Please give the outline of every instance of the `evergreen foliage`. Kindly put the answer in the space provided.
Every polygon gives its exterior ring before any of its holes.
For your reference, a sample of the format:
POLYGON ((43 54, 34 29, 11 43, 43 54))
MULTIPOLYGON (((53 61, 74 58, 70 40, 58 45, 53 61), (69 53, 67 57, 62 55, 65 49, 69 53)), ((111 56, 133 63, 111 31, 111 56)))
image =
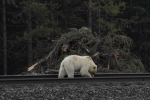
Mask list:
MULTIPOLYGON (((63 51, 60 55, 55 55, 57 53, 59 52, 58 48, 55 52, 52 52, 55 54, 47 61, 49 66, 45 66, 46 69, 58 69, 61 62, 66 56, 71 54, 86 55, 90 55, 94 60, 98 66, 98 71, 101 72, 120 72, 131 73, 144 72, 145 70, 143 65, 141 61, 137 58, 131 55, 130 50, 130 48, 132 44, 132 39, 129 38, 129 37, 122 35, 113 34, 113 36, 112 36, 109 34, 102 38, 102 40, 99 39, 93 36, 88 28, 84 27, 83 27, 79 29, 73 28, 67 33, 62 36, 61 40, 60 40, 62 44, 68 44, 69 46, 68 50, 64 53, 63 51), (98 57, 105 57, 102 59, 95 59, 93 55, 94 55, 95 52, 100 52, 100 56, 98 57), (119 57, 115 57, 115 56, 113 53, 117 51, 119 53, 119 57), (109 64, 110 69, 105 70, 108 65, 109 64), (54 56, 58 59, 53 60, 53 56, 54 56), (52 59, 54 62, 58 62, 56 63, 52 63, 52 59)), ((59 46, 61 46, 60 44, 59 46)))
MULTIPOLYGON (((146 0, 131 1, 119 0, 91 0, 91 5, 92 21, 92 31, 88 27, 88 21, 89 15, 88 0, 49 0, 51 1, 43 0, 31 0, 32 4, 28 5, 27 1, 13 0, 7 0, 6 9, 7 38, 8 62, 8 74, 18 74, 24 71, 26 71, 29 66, 27 66, 27 38, 30 36, 27 33, 27 24, 28 20, 27 15, 30 10, 31 16, 32 28, 31 33, 33 41, 32 40, 33 48, 33 61, 37 62, 42 58, 50 54, 47 60, 36 67, 34 70, 41 73, 41 69, 42 67, 44 72, 48 69, 58 69, 60 63, 65 56, 72 54, 85 55, 89 55, 94 59, 97 64, 99 68, 99 72, 150 72, 149 62, 150 58, 149 59, 150 53, 149 54, 150 46, 150 31, 149 27, 150 23, 150 13, 149 9, 150 1, 146 0), (67 46, 67 52, 62 52, 60 48, 64 45, 67 46), (94 58, 95 53, 99 53, 99 59, 94 58), (112 55, 117 51, 120 55, 116 57, 112 55), (108 66, 111 69, 107 69, 108 66)), ((0 43, 2 46, 3 37, 0 33, 0 43)), ((3 56, 3 50, 0 46, 0 56, 3 56)), ((2 62, 0 62, 0 65, 3 66, 2 62)), ((2 61, 2 57, 0 59, 2 61)))

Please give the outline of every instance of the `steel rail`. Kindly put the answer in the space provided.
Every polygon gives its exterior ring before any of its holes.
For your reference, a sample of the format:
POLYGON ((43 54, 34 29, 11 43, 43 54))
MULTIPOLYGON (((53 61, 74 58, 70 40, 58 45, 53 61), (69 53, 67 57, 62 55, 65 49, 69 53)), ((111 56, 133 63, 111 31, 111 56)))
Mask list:
POLYGON ((56 78, 58 77, 58 74, 41 75, 21 75, 23 76, 19 75, 3 75, 5 76, 1 75, 0 78, 0 84, 28 84, 33 83, 37 84, 42 83, 52 83, 56 82, 63 83, 80 82, 97 82, 114 81, 150 81, 150 74, 148 73, 100 73, 102 74, 98 73, 93 78, 81 77, 82 76, 78 74, 74 76, 76 77, 74 78, 67 78, 67 77, 60 79, 56 78))
MULTIPOLYGON (((6 78, 8 79, 11 78, 9 79, 14 78, 38 78, 36 77, 43 78, 58 78, 58 74, 39 74, 37 75, 0 75, 0 79, 6 78)), ((150 73, 98 73, 94 76, 96 77, 107 76, 107 77, 114 76, 150 76, 150 73)), ((77 77, 81 77, 81 75, 80 74, 76 74, 73 76, 77 77)), ((66 75, 65 77, 67 77, 66 75)))

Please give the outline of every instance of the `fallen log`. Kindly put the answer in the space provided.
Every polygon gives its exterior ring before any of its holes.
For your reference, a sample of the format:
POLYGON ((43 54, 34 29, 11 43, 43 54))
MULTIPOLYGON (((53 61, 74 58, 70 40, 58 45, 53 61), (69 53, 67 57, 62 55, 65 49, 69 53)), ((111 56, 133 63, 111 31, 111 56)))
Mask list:
POLYGON ((44 61, 47 61, 50 56, 55 52, 57 48, 60 44, 60 41, 62 40, 58 40, 55 47, 54 48, 46 57, 44 57, 38 61, 38 62, 33 65, 29 67, 27 71, 29 71, 33 70, 36 66, 40 64, 44 61))
MULTIPOLYGON (((58 74, 59 72, 59 70, 52 69, 48 69, 44 72, 47 74, 58 74)), ((79 74, 79 72, 74 72, 75 74, 79 74)))

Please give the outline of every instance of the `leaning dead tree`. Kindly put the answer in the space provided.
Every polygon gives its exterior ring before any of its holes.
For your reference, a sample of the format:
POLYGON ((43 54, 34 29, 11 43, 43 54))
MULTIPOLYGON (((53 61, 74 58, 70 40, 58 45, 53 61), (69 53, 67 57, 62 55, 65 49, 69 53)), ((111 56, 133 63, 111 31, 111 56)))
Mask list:
POLYGON ((46 56, 42 58, 34 64, 28 68, 28 71, 31 71, 32 70, 37 66, 46 61, 47 63, 47 60, 51 60, 49 62, 51 61, 51 63, 56 62, 56 59, 54 62, 54 58, 56 58, 57 57, 60 50, 60 46, 62 50, 65 52, 65 51, 67 48, 62 46, 63 47, 61 47, 62 43, 63 39, 63 34, 62 37, 59 39, 54 41, 56 41, 56 42, 52 50, 52 51, 49 52, 47 56, 46 54, 46 56))
POLYGON ((35 67, 43 62, 48 60, 48 58, 52 57, 52 54, 56 51, 57 51, 60 44, 60 41, 57 41, 56 45, 52 51, 45 57, 44 57, 37 62, 35 64, 28 68, 28 71, 30 71, 35 68, 35 67))
POLYGON ((59 39, 55 41, 55 45, 53 45, 53 49, 44 57, 35 63, 35 64, 28 68, 28 71, 32 71, 34 68, 34 71, 39 72, 42 70, 38 67, 42 67, 43 72, 46 73, 53 71, 57 72, 59 68, 60 64, 60 63, 66 56, 75 54, 80 55, 86 55, 91 56, 94 61, 98 66, 98 72, 144 72, 144 67, 140 60, 140 59, 135 56, 130 52, 130 48, 132 44, 132 40, 128 37, 123 35, 115 34, 110 33, 100 39, 93 35, 90 30, 86 27, 82 27, 81 29, 71 28, 70 31, 62 35, 59 39))

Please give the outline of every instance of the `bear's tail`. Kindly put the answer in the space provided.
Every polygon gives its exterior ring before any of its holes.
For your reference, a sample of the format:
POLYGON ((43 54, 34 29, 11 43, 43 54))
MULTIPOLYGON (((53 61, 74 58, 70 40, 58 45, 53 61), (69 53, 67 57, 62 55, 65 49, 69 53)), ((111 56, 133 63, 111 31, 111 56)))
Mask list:
POLYGON ((64 78, 64 77, 66 74, 66 72, 63 64, 62 62, 60 66, 58 78, 64 78))

